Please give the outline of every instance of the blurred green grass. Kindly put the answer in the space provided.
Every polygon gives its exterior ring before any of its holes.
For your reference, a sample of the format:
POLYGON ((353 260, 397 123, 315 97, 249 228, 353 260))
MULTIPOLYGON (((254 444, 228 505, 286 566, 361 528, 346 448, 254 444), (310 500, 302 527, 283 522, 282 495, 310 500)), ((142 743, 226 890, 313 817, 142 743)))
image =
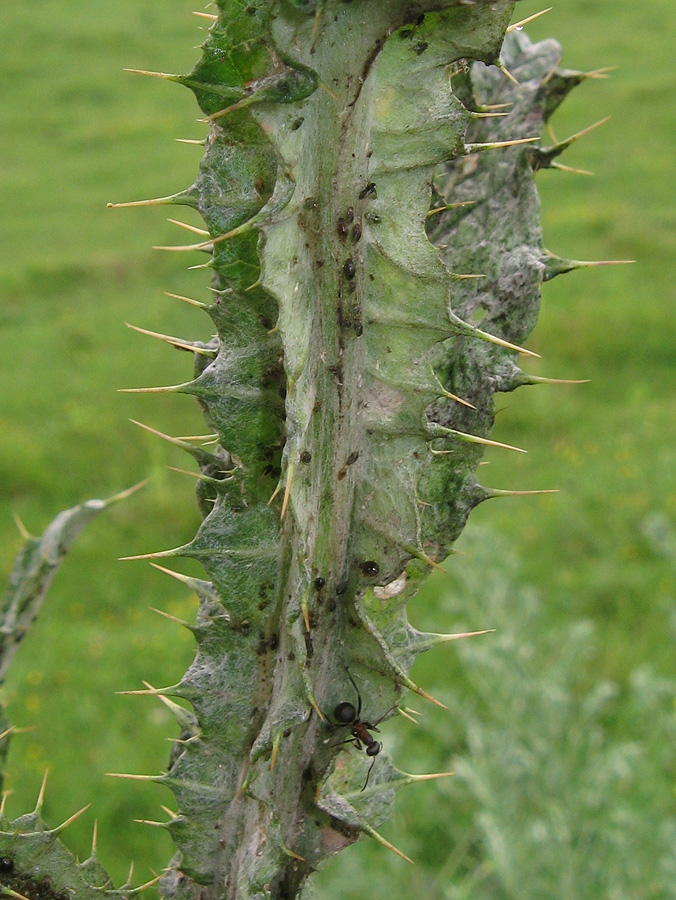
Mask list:
MULTIPOLYGON (((94 816, 99 820, 101 859, 119 880, 133 857, 143 878, 173 852, 165 834, 130 822, 162 817, 158 804, 171 802, 164 789, 103 778, 103 771, 155 772, 164 767, 173 726, 158 703, 113 695, 113 691, 176 681, 193 653, 189 636, 147 610, 152 605, 189 618, 192 604, 182 589, 141 563, 117 563, 116 557, 177 545, 190 538, 198 523, 190 482, 165 467, 185 464, 172 450, 134 428, 127 419, 139 419, 172 434, 202 433, 205 426, 190 399, 116 394, 117 387, 178 383, 191 372, 188 356, 126 330, 124 321, 171 334, 208 337, 209 322, 162 291, 204 298, 208 277, 170 254, 162 256, 148 245, 175 242, 180 237, 162 209, 105 210, 106 201, 165 195, 189 185, 195 176, 201 148, 176 144, 174 137, 203 137, 193 98, 172 85, 124 74, 123 66, 186 72, 197 57, 201 20, 191 17, 192 3, 155 0, 103 0, 94 7, 83 0, 39 0, 4 9, 0 51, 0 321, 3 389, 0 398, 0 562, 6 571, 20 543, 12 512, 37 534, 57 511, 88 497, 109 495, 150 475, 152 485, 85 531, 55 582, 43 615, 23 647, 5 689, 10 719, 18 726, 37 725, 14 741, 8 776, 10 814, 22 812, 33 803, 46 765, 51 770, 45 815, 55 823, 93 799, 93 810, 72 828, 71 846, 85 855, 94 816)), ((676 8, 666 0, 616 0, 612 5, 570 0, 528 28, 532 39, 555 35, 564 46, 564 65, 585 70, 618 65, 610 80, 586 82, 561 108, 552 125, 560 138, 612 113, 612 119, 567 152, 564 163, 595 171, 595 179, 558 172, 540 172, 546 244, 559 255, 585 259, 637 259, 637 265, 572 273, 545 286, 541 319, 529 345, 544 357, 532 370, 552 377, 591 378, 590 385, 529 388, 500 399, 496 438, 528 448, 529 455, 489 453, 483 481, 498 488, 561 488, 560 495, 488 502, 473 513, 467 535, 488 524, 504 536, 521 562, 521 579, 541 592, 548 629, 586 617, 599 625, 587 688, 603 678, 626 684, 632 671, 647 660, 664 676, 673 672, 673 567, 645 538, 642 525, 654 512, 676 521, 676 290, 673 275, 676 239, 676 79, 669 36, 676 24, 676 8)), ((379 865, 383 874, 398 865, 360 846, 350 851, 350 867, 379 865)), ((415 740, 399 727, 397 742, 415 772, 415 740)), ((418 607, 431 617, 446 589, 440 582, 418 607)), ((441 664, 457 675, 457 664, 424 660, 416 680, 433 677, 441 664)), ((522 0, 519 17, 537 11, 538 3, 522 0)), ((406 840, 406 828, 397 815, 391 827, 406 840)), ((419 789, 434 804, 434 786, 419 789)), ((378 887, 392 891, 391 874, 378 887)))

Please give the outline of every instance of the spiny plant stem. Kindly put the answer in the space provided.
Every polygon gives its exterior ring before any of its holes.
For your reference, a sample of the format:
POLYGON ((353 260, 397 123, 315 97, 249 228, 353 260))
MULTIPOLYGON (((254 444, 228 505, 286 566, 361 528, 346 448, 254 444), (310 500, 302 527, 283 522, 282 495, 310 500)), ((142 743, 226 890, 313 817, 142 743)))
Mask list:
MULTIPOLYGON (((298 897, 310 875, 335 853, 366 835, 408 858, 377 834, 399 787, 431 777, 399 773, 372 732, 397 711, 405 689, 443 706, 409 678, 416 655, 463 635, 422 634, 407 623, 406 604, 450 552, 472 508, 487 498, 534 492, 483 489, 474 476, 485 446, 519 450, 491 438, 494 393, 548 380, 521 372, 517 360, 537 317, 542 281, 580 265, 551 256, 542 246, 533 174, 566 148, 541 149, 540 127, 584 74, 558 69, 559 49, 552 41, 533 47, 521 30, 512 29, 499 55, 515 4, 502 0, 467 4, 458 0, 219 0, 201 60, 187 77, 136 70, 192 89, 210 128, 198 177, 190 189, 151 202, 197 208, 206 224, 198 243, 173 249, 210 254, 212 300, 207 303, 182 297, 209 316, 218 334, 206 343, 143 332, 194 352, 195 378, 162 390, 192 394, 203 409, 214 443, 157 434, 189 453, 199 467, 197 495, 204 522, 190 544, 139 558, 196 558, 207 572, 204 580, 156 567, 183 580, 199 597, 195 659, 178 685, 135 692, 159 696, 176 715, 181 731, 165 774, 143 777, 170 787, 179 807, 166 824, 178 849, 160 884, 166 900, 255 900, 298 897), (190 702, 189 712, 170 697, 190 702)), ((94 859, 69 868, 53 832, 46 832, 37 812, 1 827, 0 848, 11 862, 10 886, 20 889, 47 846, 58 868, 53 884, 80 897, 130 895, 129 884, 113 892, 94 859)))

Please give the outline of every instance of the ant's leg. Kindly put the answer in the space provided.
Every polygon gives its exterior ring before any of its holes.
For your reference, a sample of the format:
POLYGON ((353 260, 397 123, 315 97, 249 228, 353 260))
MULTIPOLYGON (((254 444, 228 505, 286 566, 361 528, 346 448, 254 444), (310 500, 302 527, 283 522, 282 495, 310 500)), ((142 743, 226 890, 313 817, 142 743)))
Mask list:
POLYGON ((375 724, 366 726, 371 730, 378 731, 380 730, 376 727, 383 721, 388 716, 398 708, 398 704, 396 704, 389 709, 378 719, 377 719, 375 724))
POLYGON ((369 768, 366 779, 363 786, 361 790, 362 792, 366 789, 369 779, 371 772, 376 761, 376 757, 374 756, 373 760, 370 767, 369 768))
POLYGON ((348 738, 334 743, 329 743, 328 739, 323 743, 328 744, 332 747, 340 747, 347 744, 352 744, 359 749, 363 749, 361 744, 358 740, 353 737, 348 738))
POLYGON ((357 721, 359 719, 362 707, 362 698, 359 690, 347 666, 344 666, 346 673, 356 692, 358 700, 358 704, 356 716, 357 721))

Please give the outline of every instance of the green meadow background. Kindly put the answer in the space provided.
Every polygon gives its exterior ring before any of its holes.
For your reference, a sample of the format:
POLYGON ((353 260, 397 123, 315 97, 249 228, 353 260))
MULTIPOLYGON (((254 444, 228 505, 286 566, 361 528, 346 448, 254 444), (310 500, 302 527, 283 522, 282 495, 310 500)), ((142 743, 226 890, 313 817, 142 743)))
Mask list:
MULTIPOLYGON (((553 120, 560 139, 610 114, 612 119, 569 149, 563 162, 595 173, 594 178, 551 170, 538 174, 547 247, 563 256, 584 259, 636 259, 636 265, 576 271, 544 287, 541 321, 528 344, 543 356, 531 370, 551 377, 591 379, 589 385, 528 388, 499 398, 495 438, 528 448, 529 455, 490 452, 480 473, 489 486, 520 489, 559 488, 560 494, 495 501, 475 510, 456 555, 410 610, 414 624, 444 631, 497 627, 497 634, 437 650, 419 662, 413 678, 450 705, 450 713, 419 705, 421 724, 388 723, 383 738, 401 768, 412 772, 456 770, 455 778, 407 788, 383 834, 418 862, 415 868, 363 841, 329 865, 318 881, 319 896, 495 900, 662 900, 676 895, 674 668, 676 537, 676 71, 673 61, 676 8, 671 0, 553 0, 554 10, 528 28, 533 40, 555 35, 564 46, 563 64, 584 70, 617 65, 609 80, 590 80, 576 90, 553 120)), ((167 221, 167 209, 107 210, 105 202, 166 195, 192 183, 202 149, 173 140, 205 136, 192 96, 177 86, 125 74, 123 66, 184 73, 196 59, 204 25, 188 0, 33 0, 4 7, 0 40, 0 565, 7 571, 21 541, 12 514, 38 534, 58 511, 90 497, 105 497, 148 477, 146 489, 93 522, 77 541, 2 691, 11 722, 29 730, 14 738, 7 775, 11 816, 32 808, 46 767, 50 770, 44 815, 54 825, 88 802, 93 806, 68 832, 71 848, 86 857, 95 818, 99 824, 99 856, 119 883, 133 858, 138 879, 148 880, 173 853, 166 833, 132 821, 162 819, 174 800, 165 788, 104 777, 105 772, 161 772, 176 728, 160 703, 115 692, 176 682, 192 657, 190 633, 151 612, 152 606, 190 619, 196 604, 182 587, 141 562, 117 562, 118 557, 179 545, 190 539, 198 524, 191 479, 167 470, 187 465, 178 452, 130 424, 131 417, 178 436, 205 432, 196 406, 188 397, 122 395, 117 388, 178 383, 190 377, 189 356, 127 329, 124 323, 191 338, 208 338, 211 324, 198 310, 164 295, 164 291, 207 299, 208 274, 186 268, 197 260, 152 250, 151 245, 183 242, 183 233, 167 221)), ((541 4, 522 0, 519 18, 537 11, 541 4)))

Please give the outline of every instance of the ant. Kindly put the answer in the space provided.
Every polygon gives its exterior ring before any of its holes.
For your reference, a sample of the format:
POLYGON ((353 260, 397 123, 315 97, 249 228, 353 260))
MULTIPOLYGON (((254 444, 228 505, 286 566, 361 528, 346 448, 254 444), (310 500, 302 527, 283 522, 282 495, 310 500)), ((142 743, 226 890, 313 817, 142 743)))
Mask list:
POLYGON ((344 667, 347 675, 356 692, 358 703, 356 708, 350 701, 342 701, 334 708, 333 717, 335 721, 330 723, 336 727, 349 727, 351 737, 339 743, 351 743, 359 749, 364 749, 367 755, 374 758, 368 771, 367 776, 361 791, 366 789, 371 772, 375 763, 375 757, 382 751, 382 743, 374 738, 370 733, 372 731, 379 732, 377 725, 384 720, 395 707, 391 708, 374 724, 361 720, 362 699, 361 694, 347 666, 344 667))

